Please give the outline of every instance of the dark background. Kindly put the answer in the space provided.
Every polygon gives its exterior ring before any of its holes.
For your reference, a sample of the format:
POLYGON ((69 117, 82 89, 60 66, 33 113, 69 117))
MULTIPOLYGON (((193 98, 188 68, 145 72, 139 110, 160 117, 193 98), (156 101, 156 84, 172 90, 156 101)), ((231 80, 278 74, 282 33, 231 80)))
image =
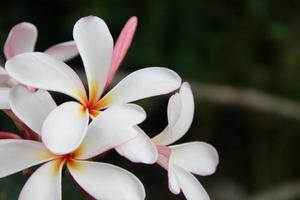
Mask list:
MULTIPOLYGON (((300 0, 229 0, 225 1, 217 0, 180 0, 163 1, 159 0, 133 1, 67 0, 53 1, 1 1, 0 6, 0 44, 3 46, 11 26, 23 21, 31 22, 38 27, 39 35, 36 50, 41 51, 56 43, 72 39, 72 27, 79 18, 89 15, 95 15, 104 19, 108 25, 115 40, 128 17, 135 15, 139 18, 139 24, 134 42, 120 70, 121 76, 137 69, 149 66, 161 66, 168 67, 179 73, 184 80, 191 82, 196 100, 196 112, 193 125, 188 133, 179 143, 196 140, 204 141, 213 144, 219 152, 220 162, 218 169, 214 175, 207 177, 198 177, 210 195, 211 199, 224 200, 233 200, 300 199, 300 162, 299 157, 300 133, 300 118, 298 114, 300 95, 300 0), (234 101, 223 103, 225 95, 218 91, 224 87, 237 92, 234 101), (266 109, 275 102, 275 110, 266 109), (267 94, 267 101, 260 102, 262 96, 264 101, 267 94), (217 93, 218 98, 211 95, 217 93)), ((175 196, 168 191, 166 171, 155 165, 133 164, 113 152, 100 159, 124 167, 138 176, 144 184, 147 192, 147 199, 184 199, 183 196, 175 196)), ((151 136, 159 133, 166 125, 166 112, 168 96, 137 102, 144 106, 148 113, 148 119, 142 126, 151 136)), ((0 180, 0 200, 16 199, 27 178, 20 173, 0 180)), ((66 172, 64 173, 63 192, 63 199, 85 199, 66 172)), ((16 130, 8 117, 0 113, 0 128, 4 131, 16 130)), ((80 57, 68 63, 77 70, 83 70, 80 57)), ((64 101, 63 96, 54 95, 60 101, 64 101)))

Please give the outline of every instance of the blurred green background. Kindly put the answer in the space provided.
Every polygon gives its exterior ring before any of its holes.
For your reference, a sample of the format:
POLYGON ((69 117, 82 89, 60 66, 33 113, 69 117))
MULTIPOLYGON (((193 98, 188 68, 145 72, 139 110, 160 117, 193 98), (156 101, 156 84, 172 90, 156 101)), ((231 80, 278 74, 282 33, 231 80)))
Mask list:
MULTIPOLYGON (((220 162, 218 169, 214 175, 207 177, 198 177, 210 195, 211 199, 224 200, 233 200, 300 199, 300 161, 299 157, 300 143, 300 119, 283 112, 288 109, 296 113, 300 100, 300 1, 294 0, 223 0, 172 0, 166 1, 158 0, 132 1, 128 0, 118 1, 85 0, 79 1, 72 0, 50 1, 1 1, 0 24, 0 44, 3 45, 11 26, 26 20, 36 25, 40 31, 36 49, 41 51, 54 44, 72 39, 72 27, 79 18, 89 15, 95 15, 104 19, 108 25, 115 40, 128 17, 135 15, 139 18, 139 24, 134 42, 120 70, 123 75, 146 66, 166 66, 178 72, 184 80, 191 82, 196 97, 196 111, 193 125, 188 133, 179 143, 196 140, 204 141, 213 144, 219 152, 220 162), (224 86, 236 91, 257 91, 261 94, 267 94, 271 103, 275 99, 277 107, 286 106, 276 113, 262 109, 269 106, 269 101, 263 102, 261 108, 247 107, 247 101, 241 97, 237 102, 225 104, 212 98, 201 98, 202 86, 213 86, 204 94, 208 96, 224 86)), ((148 199, 184 199, 183 195, 175 196, 168 191, 166 171, 155 165, 151 166, 130 163, 113 152, 100 159, 124 167, 138 176, 145 185, 148 199)), ((164 128, 167 122, 166 113, 168 96, 138 102, 148 111, 148 118, 142 126, 150 135, 155 135, 164 128)), ((20 173, 0 180, 0 200, 16 199, 27 178, 20 173)), ((69 176, 65 173, 63 184, 63 199, 85 199, 69 176)), ((1 113, 0 118, 0 128, 4 131, 16 130, 8 117, 1 113)), ((83 70, 79 57, 68 63, 77 70, 83 70)), ((64 101, 63 97, 54 94, 59 101, 64 101)), ((219 98, 223 98, 219 92, 219 98)))

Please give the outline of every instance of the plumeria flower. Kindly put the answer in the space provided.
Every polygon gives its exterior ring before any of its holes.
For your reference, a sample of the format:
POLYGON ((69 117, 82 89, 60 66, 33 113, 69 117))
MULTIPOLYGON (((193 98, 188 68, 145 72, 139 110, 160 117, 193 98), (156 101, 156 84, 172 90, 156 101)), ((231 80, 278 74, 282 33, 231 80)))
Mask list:
MULTIPOLYGON (((15 57, 6 62, 6 68, 9 74, 15 79, 23 84, 36 88, 60 92, 75 98, 77 102, 73 101, 67 102, 54 109, 46 118, 42 128, 42 140, 48 142, 47 146, 51 151, 61 155, 69 153, 77 149, 84 137, 89 121, 89 117, 96 117, 102 110, 112 106, 120 105, 148 97, 170 93, 180 87, 181 81, 180 77, 173 71, 166 68, 156 67, 152 67, 141 69, 130 74, 122 80, 112 89, 107 94, 103 95, 104 90, 109 84, 128 48, 134 33, 137 21, 135 17, 131 18, 122 31, 114 49, 113 48, 113 39, 104 21, 97 17, 89 16, 80 19, 75 25, 73 31, 73 36, 84 65, 88 82, 88 96, 83 84, 76 73, 66 64, 44 53, 25 53, 15 57), (62 149, 59 144, 67 142, 67 140, 69 145, 62 149)), ((34 109, 34 103, 30 107, 34 109)))
MULTIPOLYGON (((168 125, 163 131, 152 139, 152 141, 156 146, 158 153, 158 158, 157 163, 168 171, 169 184, 169 188, 172 193, 179 194, 181 190, 188 200, 208 200, 209 197, 205 190, 196 178, 192 174, 192 173, 204 176, 214 173, 219 161, 218 154, 214 147, 204 142, 193 142, 169 146, 171 144, 175 142, 185 135, 192 123, 194 114, 194 101, 192 92, 189 84, 185 82, 182 85, 179 92, 170 97, 167 110, 168 118, 168 125)), ((137 152, 139 147, 144 139, 147 135, 140 130, 138 136, 121 147, 119 147, 121 154, 125 154, 130 150, 137 152), (125 151, 121 151, 124 149, 125 147, 125 151)))
MULTIPOLYGON (((7 60, 19 54, 27 52, 33 52, 37 38, 38 33, 37 28, 32 24, 27 22, 23 22, 14 26, 10 31, 7 39, 4 46, 4 54, 7 60)), ((78 51, 76 45, 74 41, 67 41, 69 42, 64 42, 53 46, 44 51, 45 53, 63 61, 66 61, 78 55, 78 51)), ((5 69, 0 66, 0 109, 10 109, 9 100, 9 93, 11 88, 18 84, 18 82, 9 76, 5 69)), ((33 89, 32 87, 28 89, 33 89)))
POLYGON ((172 193, 179 194, 181 190, 188 200, 208 200, 209 198, 208 194, 196 178, 191 173, 204 176, 214 173, 218 164, 219 160, 218 154, 214 147, 209 144, 202 142, 192 142, 176 145, 168 146, 175 142, 185 135, 189 128, 192 122, 194 113, 194 103, 192 91, 188 83, 183 83, 180 89, 179 93, 177 93, 170 98, 168 106, 168 126, 162 132, 151 140, 157 145, 158 153, 159 153, 157 163, 168 171, 169 184, 169 188, 172 193))
MULTIPOLYGON (((109 108, 104 111, 89 124, 86 134, 79 147, 67 154, 57 155, 49 149, 48 142, 43 143, 38 141, 11 139, 0 140, 0 158, 1 162, 0 169, 0 177, 5 177, 12 174, 30 167, 44 163, 30 177, 23 188, 19 196, 19 200, 57 200, 61 199, 61 183, 63 166, 66 165, 68 170, 78 185, 95 199, 112 199, 135 200, 140 200, 145 198, 145 193, 143 185, 134 175, 127 171, 114 165, 98 162, 93 162, 88 160, 113 148, 133 138, 138 134, 137 125, 145 119, 145 113, 142 108, 134 104, 126 104, 124 105, 116 106, 109 108)), ((35 118, 44 108, 38 106, 32 118, 35 118)), ((19 86, 14 92, 21 93, 28 90, 19 86)), ((67 144, 61 143, 58 146, 64 151, 67 144)), ((76 115, 82 115, 79 111, 76 115)), ((50 141, 56 138, 48 138, 50 141)), ((28 95, 36 94, 25 93, 28 95)), ((38 103, 37 99, 34 103, 38 103)))

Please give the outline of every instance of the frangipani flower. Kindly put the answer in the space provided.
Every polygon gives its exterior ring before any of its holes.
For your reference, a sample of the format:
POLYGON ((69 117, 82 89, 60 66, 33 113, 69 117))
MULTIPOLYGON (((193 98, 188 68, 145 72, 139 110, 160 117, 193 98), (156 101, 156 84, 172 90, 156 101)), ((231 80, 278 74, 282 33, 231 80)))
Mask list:
MULTIPOLYGON (((84 65, 87 77, 89 92, 88 97, 83 84, 76 73, 66 64, 46 54, 40 53, 25 53, 14 57, 6 63, 6 67, 10 75, 17 80, 22 83, 29 86, 63 93, 75 98, 78 102, 71 101, 63 104, 54 109, 47 117, 42 128, 42 139, 50 150, 57 154, 66 154, 75 150, 80 144, 84 136, 89 120, 89 116, 96 117, 102 110, 112 106, 120 105, 148 97, 170 93, 180 87, 181 81, 180 77, 174 72, 166 68, 154 67, 150 67, 133 72, 126 77, 110 91, 102 97, 104 90, 110 82, 129 46, 136 26, 136 18, 131 18, 122 31, 114 50, 113 49, 113 40, 109 31, 104 21, 97 17, 91 16, 80 19, 75 25, 73 31, 73 36, 84 65), (58 144, 65 143, 64 149, 58 144)), ((34 104, 28 107, 34 108, 34 104)), ((119 126, 116 122, 115 126, 119 126)))
MULTIPOLYGON (((27 22, 23 22, 14 26, 10 31, 7 39, 4 46, 4 53, 7 60, 19 54, 27 52, 33 52, 37 38, 38 33, 36 27, 32 24, 27 22)), ((78 54, 78 51, 74 41, 70 41, 68 42, 64 42, 53 46, 44 51, 45 53, 63 61, 66 61, 74 57, 78 54)), ((18 82, 10 77, 4 68, 0 66, 0 109, 10 109, 9 100, 9 93, 11 88, 15 86, 18 82)))
MULTIPOLYGON (((61 175, 64 164, 76 182, 88 193, 93 197, 97 199, 111 199, 140 200, 145 198, 145 193, 143 185, 134 175, 127 171, 114 165, 103 163, 88 161, 86 160, 96 156, 137 136, 136 125, 144 120, 146 115, 142 108, 133 104, 124 104, 126 105, 115 106, 107 109, 101 113, 101 116, 96 117, 89 125, 84 139, 78 148, 72 152, 62 155, 55 154, 49 151, 46 144, 37 141, 10 139, 0 140, 0 158, 1 162, 0 169, 0 177, 4 177, 35 165, 45 163, 36 170, 30 177, 23 188, 19 196, 19 200, 57 200, 61 199, 61 175)), ((64 150, 64 142, 58 145, 64 150)), ((40 106, 36 112, 39 112, 40 106)))
MULTIPOLYGON (((205 190, 196 178, 192 174, 192 173, 204 176, 214 173, 219 161, 218 154, 214 147, 204 142, 193 142, 169 146, 171 144, 175 142, 185 135, 189 128, 193 120, 194 112, 194 101, 192 92, 189 84, 185 82, 182 85, 179 92, 170 97, 168 105, 168 126, 158 135, 151 139, 156 146, 158 153, 158 158, 157 163, 168 171, 169 184, 169 188, 172 193, 179 194, 181 190, 188 200, 208 200, 209 197, 205 190)), ((135 157, 139 158, 139 151, 140 147, 150 146, 151 144, 145 144, 146 138, 148 137, 140 128, 138 136, 126 143, 116 148, 118 152, 126 157, 130 152, 133 162, 135 157)))
POLYGON ((183 83, 180 89, 179 93, 174 94, 169 100, 168 109, 168 125, 163 132, 154 137, 152 140, 157 146, 158 154, 158 164, 168 171, 169 184, 169 188, 172 193, 179 194, 181 190, 188 200, 208 200, 209 198, 208 194, 196 178, 191 173, 204 176, 214 173, 218 164, 219 160, 218 154, 214 147, 204 142, 192 142, 176 145, 168 146, 181 138, 189 129, 193 119, 194 111, 194 102, 191 89, 188 83, 183 83))

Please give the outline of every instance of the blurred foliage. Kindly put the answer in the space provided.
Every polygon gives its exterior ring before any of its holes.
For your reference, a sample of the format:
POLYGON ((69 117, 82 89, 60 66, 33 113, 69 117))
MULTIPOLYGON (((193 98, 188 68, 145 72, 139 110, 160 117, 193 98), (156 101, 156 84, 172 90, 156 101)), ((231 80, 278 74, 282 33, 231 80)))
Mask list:
MULTIPOLYGON (((300 1, 294 0, 226 0, 184 0, 147 0, 143 1, 133 0, 116 1, 90 0, 54 0, 50 1, 1 1, 0 42, 3 45, 10 28, 21 21, 33 22, 39 29, 37 50, 41 51, 56 43, 72 39, 72 27, 79 18, 88 15, 95 15, 104 19, 110 28, 112 35, 116 38, 125 22, 130 16, 135 15, 139 17, 139 25, 135 39, 121 70, 131 71, 148 66, 167 66, 177 71, 185 79, 213 84, 228 85, 235 87, 252 88, 288 98, 300 102, 300 1)), ((213 199, 242 199, 243 195, 253 194, 272 186, 300 178, 298 153, 300 144, 300 124, 276 117, 249 110, 197 102, 195 119, 191 130, 180 142, 200 140, 212 143, 219 151, 221 160, 218 171, 212 176, 199 178, 213 199), (230 191, 235 195, 228 198, 230 191)), ((166 172, 159 167, 133 164, 112 153, 112 157, 107 156, 103 159, 123 167, 134 173, 145 183, 148 199, 180 199, 184 197, 172 195, 168 190, 166 172)), ((163 129, 166 124, 166 113, 167 97, 143 101, 149 114, 147 121, 143 124, 143 128, 153 135, 163 129)), ((0 200, 16 198, 25 181, 24 176, 17 174, 0 180, 0 200)), ((79 189, 72 185, 70 178, 66 178, 63 185, 65 199, 82 199, 79 189)), ((12 130, 13 124, 1 113, 1 130, 12 130)), ((83 67, 79 58, 78 58, 71 62, 71 66, 83 67)))

